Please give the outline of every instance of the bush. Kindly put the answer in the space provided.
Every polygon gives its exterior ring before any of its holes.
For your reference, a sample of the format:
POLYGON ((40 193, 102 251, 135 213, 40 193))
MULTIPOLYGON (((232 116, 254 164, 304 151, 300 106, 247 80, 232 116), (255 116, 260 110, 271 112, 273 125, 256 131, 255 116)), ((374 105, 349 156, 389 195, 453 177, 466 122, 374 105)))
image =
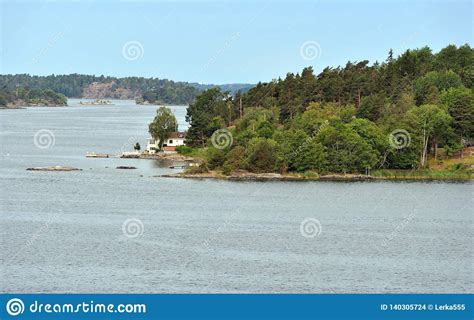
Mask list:
POLYGON ((261 138, 255 138, 250 141, 250 146, 248 155, 247 160, 249 169, 253 172, 259 173, 268 172, 273 172, 275 169, 276 159, 277 161, 276 152, 276 143, 274 140, 261 138))
POLYGON ((247 167, 247 165, 245 157, 245 153, 246 151, 244 147, 240 146, 235 146, 227 155, 226 160, 224 166, 225 171, 232 172, 230 171, 234 171, 237 169, 243 169, 247 167))
POLYGON ((177 145, 176 150, 179 154, 186 155, 191 155, 193 153, 194 149, 195 148, 191 148, 193 147, 182 145, 184 146, 178 146, 177 145))
POLYGON ((220 167, 224 164, 226 157, 225 153, 223 150, 212 147, 211 147, 207 149, 206 156, 207 161, 210 169, 215 169, 220 167))

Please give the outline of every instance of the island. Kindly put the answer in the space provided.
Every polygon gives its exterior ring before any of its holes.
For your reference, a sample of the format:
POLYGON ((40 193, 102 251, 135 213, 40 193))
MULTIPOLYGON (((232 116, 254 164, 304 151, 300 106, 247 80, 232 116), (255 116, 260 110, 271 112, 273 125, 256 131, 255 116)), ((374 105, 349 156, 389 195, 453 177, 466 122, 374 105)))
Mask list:
POLYGON ((4 88, 0 90, 0 109, 16 109, 24 107, 40 107, 45 106, 54 107, 67 106, 67 98, 62 94, 49 89, 40 89, 18 88, 15 90, 9 90, 4 88))
MULTIPOLYGON (((216 88, 211 88, 199 94, 187 110, 186 119, 191 126, 186 134, 186 145, 176 147, 176 152, 194 158, 200 165, 189 167, 185 172, 165 176, 193 178, 292 180, 351 179, 424 179, 471 180, 474 163, 472 142, 474 135, 474 84, 468 74, 474 66, 474 51, 468 44, 458 47, 450 45, 435 53, 428 47, 407 51, 395 58, 390 50, 385 62, 371 64, 367 61, 349 62, 343 67, 328 67, 316 76, 311 67, 304 68, 300 74, 288 73, 285 78, 258 84, 246 93, 233 95, 216 88)), ((176 129, 176 120, 169 109, 161 106, 149 128, 152 138, 159 140, 159 150, 176 129)))

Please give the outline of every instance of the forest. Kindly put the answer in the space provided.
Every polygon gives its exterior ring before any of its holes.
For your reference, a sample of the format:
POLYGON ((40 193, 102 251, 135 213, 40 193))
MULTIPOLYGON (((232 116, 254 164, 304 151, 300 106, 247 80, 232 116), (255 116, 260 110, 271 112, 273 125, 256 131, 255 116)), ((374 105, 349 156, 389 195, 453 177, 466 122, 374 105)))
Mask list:
POLYGON ((15 90, 19 87, 29 90, 36 89, 44 90, 48 89, 64 95, 68 97, 80 98, 85 97, 84 94, 89 88, 95 84, 110 84, 110 90, 103 92, 106 96, 91 96, 91 98, 116 98, 133 99, 137 98, 146 100, 149 97, 153 99, 152 104, 157 97, 160 103, 175 104, 187 104, 191 102, 199 92, 194 86, 184 82, 175 82, 170 80, 154 78, 132 77, 120 78, 105 76, 98 76, 77 74, 63 75, 36 76, 25 74, 19 74, 17 75, 0 75, 0 88, 7 90, 15 90), (117 92, 122 92, 126 89, 126 95, 117 96, 117 92), (148 95, 143 96, 144 92, 148 95))
POLYGON ((248 84, 205 85, 196 83, 181 82, 177 82, 165 79, 137 77, 129 77, 121 78, 106 76, 98 76, 77 74, 61 75, 37 76, 26 74, 20 74, 16 75, 0 75, 0 87, 4 91, 14 91, 18 88, 22 88, 26 90, 51 90, 64 95, 70 98, 87 98, 102 99, 106 98, 119 99, 128 99, 135 100, 140 104, 146 103, 153 104, 186 105, 192 102, 201 91, 215 87, 234 93, 238 90, 246 91, 254 85, 248 84))
POLYGON ((0 88, 0 107, 4 108, 8 106, 29 106, 33 105, 50 106, 67 106, 67 98, 62 94, 53 91, 49 89, 34 89, 18 88, 15 90, 8 90, 4 88, 0 88))
MULTIPOLYGON (((371 64, 367 61, 349 62, 343 67, 326 67, 317 76, 311 67, 304 68, 300 74, 288 73, 284 79, 279 78, 267 83, 260 83, 245 93, 238 93, 234 96, 215 88, 202 92, 188 108, 187 117, 190 127, 187 136, 188 146, 180 149, 181 153, 204 153, 205 160, 199 170, 221 170, 225 175, 240 169, 252 172, 307 173, 364 173, 370 170, 393 169, 421 169, 429 167, 429 160, 442 161, 448 157, 456 154, 463 158, 463 150, 472 144, 474 128, 474 51, 468 44, 460 46, 449 45, 434 54, 429 47, 408 50, 396 57, 389 51, 385 61, 371 64)), ((449 170, 466 169, 466 165, 461 164, 449 170)))

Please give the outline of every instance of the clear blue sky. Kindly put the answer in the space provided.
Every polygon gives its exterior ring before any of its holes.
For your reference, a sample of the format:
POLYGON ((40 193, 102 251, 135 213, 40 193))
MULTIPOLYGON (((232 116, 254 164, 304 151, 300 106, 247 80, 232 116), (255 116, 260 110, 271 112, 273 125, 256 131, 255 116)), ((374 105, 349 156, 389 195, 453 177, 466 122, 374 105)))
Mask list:
POLYGON ((304 66, 312 65, 317 73, 327 66, 343 65, 349 60, 385 60, 388 51, 391 47, 397 55, 407 49, 429 45, 435 52, 448 44, 472 44, 472 21, 473 9, 471 1, 285 1, 278 0, 228 1, 27 1, 1 0, 1 73, 27 73, 39 75, 76 73, 118 76, 143 76, 204 83, 223 83, 268 81, 290 72, 299 72, 304 66), (301 47, 306 41, 317 50, 316 58, 301 55, 301 47), (137 41, 129 44, 129 52, 123 46, 130 41, 137 41))

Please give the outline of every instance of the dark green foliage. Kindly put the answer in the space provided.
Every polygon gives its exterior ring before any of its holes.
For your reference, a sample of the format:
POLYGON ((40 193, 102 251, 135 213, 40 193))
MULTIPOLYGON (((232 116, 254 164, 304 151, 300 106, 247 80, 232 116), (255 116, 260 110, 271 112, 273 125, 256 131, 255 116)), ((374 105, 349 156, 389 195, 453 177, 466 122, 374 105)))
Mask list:
POLYGON ((260 138, 256 138, 251 140, 249 144, 247 161, 249 170, 259 173, 264 172, 270 172, 274 171, 276 162, 276 142, 270 139, 260 138))
POLYGON ((452 88, 442 93, 441 98, 442 102, 448 107, 448 111, 453 119, 453 127, 456 133, 463 139, 472 139, 474 136, 474 95, 471 90, 464 88, 452 88))
POLYGON ((205 91, 188 110, 193 143, 202 146, 216 128, 231 126, 234 141, 232 146, 224 151, 210 150, 213 168, 220 168, 226 173, 241 169, 257 172, 328 172, 349 173, 364 172, 368 168, 412 169, 426 166, 428 156, 436 157, 439 145, 449 154, 462 150, 462 145, 473 139, 474 123, 473 73, 474 67, 473 50, 468 44, 461 47, 449 46, 434 55, 428 47, 407 51, 395 58, 392 51, 385 62, 371 65, 366 61, 358 62, 348 62, 344 67, 326 68, 318 75, 314 75, 311 67, 303 69, 301 74, 288 73, 285 78, 258 84, 246 93, 238 93, 235 100, 216 89, 205 91), (403 146, 394 145, 393 136, 401 132, 408 136, 403 146))
POLYGON ((225 151, 221 149, 218 149, 213 147, 209 147, 207 150, 206 154, 206 158, 209 169, 215 169, 221 167, 224 163, 226 159, 225 151))
POLYGON ((186 155, 191 155, 193 153, 194 149, 191 147, 184 145, 180 146, 178 146, 177 145, 176 150, 179 154, 186 155))
POLYGON ((331 172, 340 172, 344 173, 353 172, 363 172, 367 168, 374 168, 378 161, 379 155, 377 151, 363 138, 347 125, 343 125, 336 127, 329 126, 322 129, 317 138, 325 149, 326 157, 331 172))
POLYGON ((0 91, 0 105, 5 106, 8 104, 15 104, 28 106, 31 105, 59 106, 63 106, 67 105, 67 98, 63 94, 55 92, 49 89, 37 89, 23 88, 9 89, 5 85, 0 91))
POLYGON ((191 126, 187 135, 187 144, 193 146, 200 145, 204 145, 211 136, 215 130, 222 128, 225 124, 227 106, 228 95, 226 93, 222 93, 218 88, 214 88, 205 91, 197 97, 194 103, 190 104, 187 110, 186 120, 191 126))
POLYGON ((312 171, 316 171, 320 172, 326 170, 327 166, 325 149, 322 144, 316 141, 316 139, 311 139, 303 144, 298 150, 298 151, 294 158, 294 165, 295 169, 299 172, 312 171))
POLYGON ((246 155, 246 149, 241 146, 237 146, 234 148, 227 154, 226 159, 224 166, 228 173, 229 173, 238 169, 242 169, 247 168, 246 155))
POLYGON ((425 103, 439 103, 439 92, 452 88, 463 87, 462 82, 460 76, 450 70, 450 71, 441 72, 433 71, 428 73, 415 81, 415 98, 418 106, 425 103))
POLYGON ((159 104, 190 104, 200 91, 195 86, 184 82, 176 82, 164 79, 136 77, 128 77, 122 78, 76 74, 64 75, 34 76, 26 74, 20 74, 18 75, 0 75, 0 87, 13 91, 18 87, 43 90, 49 89, 62 94, 68 97, 74 97, 78 98, 83 97, 84 90, 92 83, 112 84, 112 88, 121 88, 130 90, 132 96, 126 97, 131 99, 138 98, 142 101, 159 104))

